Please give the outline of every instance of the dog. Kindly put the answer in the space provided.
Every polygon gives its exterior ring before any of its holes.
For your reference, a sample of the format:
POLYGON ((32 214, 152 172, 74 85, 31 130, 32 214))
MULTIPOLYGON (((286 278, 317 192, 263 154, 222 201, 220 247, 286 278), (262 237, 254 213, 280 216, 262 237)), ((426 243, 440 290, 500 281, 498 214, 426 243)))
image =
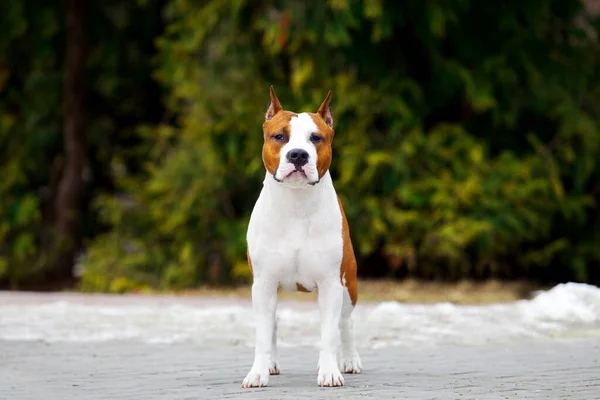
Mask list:
POLYGON ((255 356, 253 364, 242 384, 244 388, 268 386, 269 376, 280 374, 277 362, 276 317, 277 295, 279 286, 291 291, 318 291, 318 303, 321 321, 321 336, 319 358, 317 368, 317 385, 324 387, 344 386, 343 373, 361 373, 361 360, 355 346, 351 315, 357 302, 356 262, 345 213, 334 188, 329 170, 332 157, 332 142, 334 134, 330 91, 316 113, 297 113, 283 110, 274 89, 270 87, 270 101, 263 125, 264 142, 262 150, 262 157, 266 172, 262 190, 252 212, 247 231, 247 249, 249 266, 253 276, 252 300, 256 326, 255 356))

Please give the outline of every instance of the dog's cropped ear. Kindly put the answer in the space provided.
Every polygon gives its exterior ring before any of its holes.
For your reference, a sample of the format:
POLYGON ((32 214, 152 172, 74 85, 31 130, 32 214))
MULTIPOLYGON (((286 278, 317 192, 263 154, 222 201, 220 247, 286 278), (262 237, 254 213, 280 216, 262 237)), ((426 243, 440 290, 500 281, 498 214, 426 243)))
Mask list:
POLYGON ((333 119, 331 110, 330 105, 332 94, 331 90, 330 90, 327 95, 327 96, 319 108, 317 112, 323 119, 330 128, 334 127, 333 126, 333 119))
POLYGON ((278 112, 282 110, 282 107, 277 97, 274 89, 273 86, 270 86, 270 102, 267 111, 265 115, 265 121, 268 121, 274 117, 278 112))

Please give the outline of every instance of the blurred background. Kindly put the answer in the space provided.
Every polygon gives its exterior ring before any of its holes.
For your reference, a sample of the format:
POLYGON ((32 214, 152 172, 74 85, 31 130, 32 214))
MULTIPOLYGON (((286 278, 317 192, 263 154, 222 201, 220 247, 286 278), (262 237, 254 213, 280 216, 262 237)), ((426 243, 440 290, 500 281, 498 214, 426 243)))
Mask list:
POLYGON ((405 279, 435 281, 524 281, 547 285, 567 281, 600 283, 600 47, 598 38, 600 1, 557 0, 451 1, 417 0, 333 0, 309 2, 300 0, 132 0, 0 1, 0 287, 12 289, 66 289, 114 292, 187 289, 207 285, 227 285, 249 282, 245 238, 248 219, 264 178, 261 128, 272 84, 286 110, 315 111, 330 88, 336 133, 331 173, 348 216, 361 278, 405 279))

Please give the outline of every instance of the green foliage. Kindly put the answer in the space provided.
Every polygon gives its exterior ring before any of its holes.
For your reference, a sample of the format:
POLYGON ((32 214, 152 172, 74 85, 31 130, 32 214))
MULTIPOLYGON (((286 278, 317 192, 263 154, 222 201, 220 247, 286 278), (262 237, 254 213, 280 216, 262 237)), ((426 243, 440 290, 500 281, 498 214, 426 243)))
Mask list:
POLYGON ((168 91, 167 106, 177 116, 175 124, 145 131, 152 145, 145 173, 126 176, 120 188, 131 197, 126 207, 113 200, 99 201, 99 207, 112 216, 110 239, 121 247, 88 259, 89 266, 105 272, 106 254, 117 254, 126 246, 138 245, 137 250, 114 261, 123 267, 114 276, 143 274, 139 282, 181 286, 211 280, 209 264, 231 279, 249 277, 245 261, 245 227, 264 173, 259 155, 262 141, 261 126, 270 83, 275 85, 286 109, 314 111, 329 88, 333 89, 336 136, 332 172, 349 217, 356 250, 362 258, 377 256, 392 267, 404 267, 417 276, 436 277, 486 276, 590 279, 590 267, 597 265, 600 252, 593 244, 599 228, 589 220, 598 216, 592 193, 599 169, 595 162, 599 144, 595 104, 598 83, 598 45, 580 5, 572 2, 513 1, 500 11, 469 0, 442 7, 435 1, 394 2, 337 0, 308 5, 301 1, 265 2, 260 8, 245 0, 209 1, 200 6, 189 0, 172 0, 165 9, 170 21, 160 40, 155 76, 168 91), (131 258, 140 261, 126 268, 131 258))
MULTIPOLYGON (((600 167, 598 163, 600 84, 598 24, 578 1, 511 0, 495 7, 471 0, 442 4, 436 1, 329 0, 324 2, 223 0, 169 0, 163 8, 145 3, 96 5, 100 15, 120 15, 113 26, 134 38, 126 46, 102 29, 107 23, 94 17, 92 27, 98 38, 90 57, 91 93, 104 99, 90 130, 93 165, 99 195, 94 197, 82 289, 120 292, 148 288, 185 288, 201 283, 248 279, 245 237, 247 222, 263 178, 261 125, 268 100, 268 86, 273 84, 286 110, 315 111, 329 88, 334 92, 333 109, 336 130, 332 175, 346 211, 363 275, 385 272, 431 278, 489 277, 600 282, 600 167), (127 73, 138 78, 129 84, 119 66, 133 44, 151 41, 157 45, 153 59, 136 57, 127 63, 127 73), (164 97, 145 91, 150 61, 164 97), (135 13, 163 14, 165 31, 155 39, 158 27, 135 13), (168 109, 162 122, 158 120, 160 99, 168 109)), ((0 133, 12 143, 14 183, 23 176, 47 182, 50 177, 24 174, 27 156, 16 155, 46 128, 58 135, 57 98, 31 103, 41 107, 29 137, 0 133)), ((29 179, 20 195, 32 200, 4 197, 4 192, 16 196, 15 183, 0 188, 0 224, 10 220, 7 213, 13 203, 23 207, 24 225, 9 222, 11 252, 16 252, 17 235, 35 232, 41 221, 33 183, 29 179)), ((27 31, 14 15, 0 37, 0 46, 13 45, 27 31)), ((24 123, 30 111, 17 115, 1 110, 1 127, 24 123)), ((0 247, 0 274, 17 258, 0 247)), ((41 74, 45 83, 34 90, 54 96, 48 74, 41 74)), ((57 31, 49 22, 45 34, 57 31)), ((29 254, 35 257, 35 237, 29 254)), ((34 148, 47 151, 48 143, 34 148)))
POLYGON ((31 1, 28 8, 23 2, 3 2, 0 6, 0 158, 1 162, 0 173, 0 277, 14 283, 23 279, 38 266, 41 238, 39 234, 42 226, 41 199, 36 189, 50 180, 48 165, 52 164, 45 152, 60 140, 59 112, 60 108, 60 80, 53 44, 57 34, 57 16, 52 7, 41 2, 31 1), (34 58, 29 53, 37 53, 34 58), (31 11, 36 6, 36 13, 31 11))
MULTIPOLYGON (((54 1, 24 0, 0 2, 0 283, 9 282, 13 287, 36 280, 49 266, 48 260, 56 249, 50 248, 54 234, 55 199, 64 161, 63 138, 63 76, 65 68, 65 29, 66 17, 64 4, 54 1)), ((86 178, 84 238, 93 237, 104 229, 95 214, 87 212, 87 203, 100 192, 112 190, 112 178, 108 167, 114 154, 124 154, 131 165, 139 164, 144 155, 126 148, 137 141, 133 130, 142 121, 157 123, 162 111, 157 84, 151 78, 151 66, 147 60, 153 52, 152 42, 162 27, 160 20, 161 4, 110 0, 101 2, 86 2, 88 47, 86 98, 86 131, 89 147, 89 163, 82 173, 86 178), (145 99, 155 97, 155 101, 144 105, 145 99)))

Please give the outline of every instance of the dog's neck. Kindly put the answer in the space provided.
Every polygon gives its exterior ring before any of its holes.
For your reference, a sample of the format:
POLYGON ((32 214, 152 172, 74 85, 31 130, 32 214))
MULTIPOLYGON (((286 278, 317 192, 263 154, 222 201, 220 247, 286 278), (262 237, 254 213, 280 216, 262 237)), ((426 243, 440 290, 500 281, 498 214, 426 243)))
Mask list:
POLYGON ((264 192, 271 206, 270 209, 286 215, 296 215, 301 217, 316 213, 321 210, 321 206, 324 200, 330 196, 336 196, 331 177, 328 170, 318 183, 314 185, 310 185, 300 188, 292 188, 274 180, 272 175, 267 172, 264 182, 264 192))

